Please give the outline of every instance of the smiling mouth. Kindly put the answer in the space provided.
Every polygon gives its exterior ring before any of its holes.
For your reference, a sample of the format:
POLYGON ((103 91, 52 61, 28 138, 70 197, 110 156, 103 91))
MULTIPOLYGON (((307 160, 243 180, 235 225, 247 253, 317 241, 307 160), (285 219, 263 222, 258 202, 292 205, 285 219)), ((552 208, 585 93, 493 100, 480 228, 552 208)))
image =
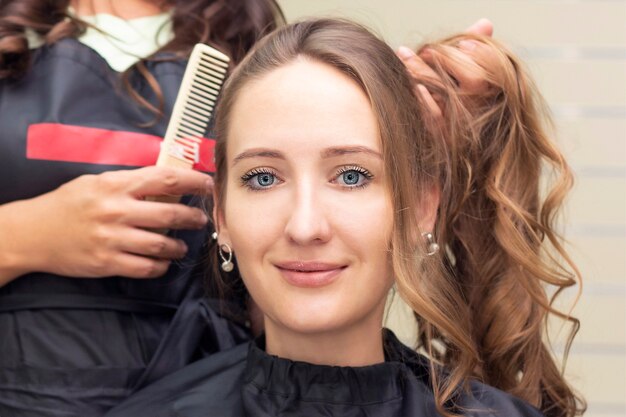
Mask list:
POLYGON ((325 286, 335 281, 343 270, 348 267, 345 265, 340 265, 317 262, 288 262, 275 265, 285 280, 290 284, 297 287, 310 288, 315 288, 325 286))

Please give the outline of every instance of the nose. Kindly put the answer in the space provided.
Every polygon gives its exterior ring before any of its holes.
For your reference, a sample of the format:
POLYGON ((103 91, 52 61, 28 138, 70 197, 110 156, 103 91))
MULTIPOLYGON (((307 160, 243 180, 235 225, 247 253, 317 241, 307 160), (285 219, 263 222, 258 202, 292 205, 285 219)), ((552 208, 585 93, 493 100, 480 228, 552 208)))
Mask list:
POLYGON ((313 245, 327 242, 331 236, 331 229, 327 217, 327 208, 324 202, 323 193, 318 190, 312 182, 299 185, 296 189, 292 200, 293 204, 285 229, 285 233, 290 241, 298 245, 313 245))

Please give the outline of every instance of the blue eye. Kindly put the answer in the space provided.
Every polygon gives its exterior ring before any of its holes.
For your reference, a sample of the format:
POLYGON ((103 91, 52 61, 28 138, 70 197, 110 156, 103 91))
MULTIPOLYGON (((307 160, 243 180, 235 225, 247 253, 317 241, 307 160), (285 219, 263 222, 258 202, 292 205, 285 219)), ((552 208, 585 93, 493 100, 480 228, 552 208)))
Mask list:
POLYGON ((359 172, 352 170, 344 172, 343 172, 341 176, 344 183, 344 184, 349 185, 357 185, 362 175, 359 172))
POLYGON ((267 173, 262 173, 264 174, 257 174, 255 177, 258 184, 262 187, 266 187, 270 186, 274 183, 275 179, 275 176, 271 174, 267 173))
POLYGON ((356 188, 363 187, 368 185, 373 176, 370 172, 363 168, 356 166, 350 166, 348 167, 344 167, 340 169, 335 180, 337 183, 347 188, 356 188))
POLYGON ((264 169, 255 169, 245 174, 241 177, 242 185, 243 185, 253 190, 262 190, 270 188, 275 184, 278 180, 277 176, 272 172, 268 171, 264 169))

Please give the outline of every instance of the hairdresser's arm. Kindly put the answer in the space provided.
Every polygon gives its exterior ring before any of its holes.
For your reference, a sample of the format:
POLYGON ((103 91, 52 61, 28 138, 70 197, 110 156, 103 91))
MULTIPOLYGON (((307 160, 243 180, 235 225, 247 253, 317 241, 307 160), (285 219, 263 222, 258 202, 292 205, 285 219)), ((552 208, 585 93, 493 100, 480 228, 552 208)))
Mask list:
POLYGON ((171 260, 183 257, 187 250, 183 242, 145 229, 199 229, 206 225, 207 219, 201 210, 183 205, 144 201, 146 196, 196 194, 205 196, 212 186, 212 180, 207 175, 189 170, 149 167, 136 170, 109 172, 98 175, 85 175, 67 183, 52 192, 30 199, 0 205, 0 287, 28 272, 46 272, 71 277, 90 277, 94 278, 118 275, 133 278, 152 278, 164 274, 171 260))

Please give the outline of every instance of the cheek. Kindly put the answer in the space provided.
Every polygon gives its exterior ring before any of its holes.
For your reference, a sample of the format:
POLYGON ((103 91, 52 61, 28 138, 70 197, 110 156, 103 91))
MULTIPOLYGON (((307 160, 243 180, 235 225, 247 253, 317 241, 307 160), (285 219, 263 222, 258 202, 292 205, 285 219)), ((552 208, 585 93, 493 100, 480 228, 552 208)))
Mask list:
POLYGON ((381 198, 380 194, 374 194, 366 199, 362 199, 358 205, 337 204, 333 209, 336 222, 335 230, 343 245, 358 259, 361 266, 360 273, 367 286, 372 292, 371 297, 386 297, 386 293, 394 281, 392 270, 390 244, 393 227, 393 208, 390 198, 381 198))
POLYGON ((284 205, 280 193, 274 193, 270 196, 268 192, 252 192, 237 185, 230 185, 228 189, 228 197, 224 206, 224 225, 236 256, 241 267, 241 261, 249 262, 257 262, 267 248, 281 236, 283 229, 280 207, 284 205))
POLYGON ((363 256, 380 259, 381 255, 388 256, 393 220, 393 211, 390 199, 381 197, 378 193, 372 193, 369 197, 360 199, 358 203, 338 200, 331 209, 334 219, 335 229, 343 235, 342 240, 352 246, 360 252, 364 252, 363 256))
POLYGON ((264 256, 274 240, 276 226, 272 224, 273 220, 266 212, 266 208, 256 202, 251 204, 248 196, 243 195, 240 190, 229 191, 229 196, 224 207, 224 222, 228 231, 228 237, 233 250, 238 269, 246 287, 254 299, 258 302, 259 287, 262 283, 258 275, 263 273, 263 262, 264 256))

